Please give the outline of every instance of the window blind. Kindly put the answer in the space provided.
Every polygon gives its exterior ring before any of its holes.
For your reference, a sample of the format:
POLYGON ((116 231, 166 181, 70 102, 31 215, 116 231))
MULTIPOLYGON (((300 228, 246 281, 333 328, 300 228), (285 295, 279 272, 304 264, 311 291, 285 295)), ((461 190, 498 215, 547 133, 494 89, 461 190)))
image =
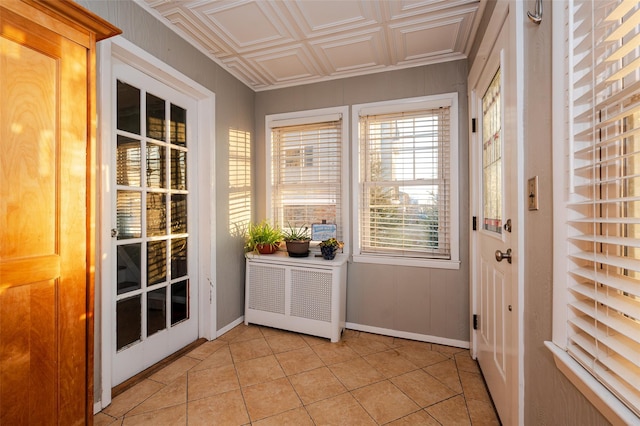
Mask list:
POLYGON ((337 239, 343 239, 342 228, 341 184, 342 180, 342 118, 339 119, 314 123, 275 127, 271 128, 272 146, 272 215, 274 223, 285 229, 290 225, 294 227, 307 226, 324 221, 337 224, 337 239))
POLYGON ((433 109, 386 114, 366 115, 360 117, 360 168, 361 174, 360 227, 361 253, 451 259, 450 234, 451 230, 450 211, 450 106, 433 109))
POLYGON ((635 413, 640 415, 640 68, 640 7, 637 1, 573 1, 568 4, 567 46, 568 114, 567 132, 572 153, 569 158, 570 186, 568 209, 568 261, 570 265, 568 280, 568 352, 635 413))
POLYGON ((244 235, 251 220, 251 137, 249 132, 233 129, 229 129, 229 136, 229 229, 231 235, 244 235))

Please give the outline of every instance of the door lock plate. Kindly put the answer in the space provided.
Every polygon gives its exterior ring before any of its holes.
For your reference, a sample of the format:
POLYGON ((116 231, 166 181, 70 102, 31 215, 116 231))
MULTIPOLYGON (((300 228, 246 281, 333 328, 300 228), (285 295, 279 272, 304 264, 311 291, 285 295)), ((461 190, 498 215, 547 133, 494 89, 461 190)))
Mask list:
POLYGON ((528 210, 539 210, 538 195, 538 176, 534 176, 528 180, 527 194, 528 198, 528 210))

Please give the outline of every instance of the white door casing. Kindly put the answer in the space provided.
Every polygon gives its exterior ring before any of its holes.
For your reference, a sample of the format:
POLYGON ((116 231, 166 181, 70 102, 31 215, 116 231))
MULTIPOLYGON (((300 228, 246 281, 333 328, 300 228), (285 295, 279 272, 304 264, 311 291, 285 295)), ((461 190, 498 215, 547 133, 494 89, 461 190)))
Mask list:
POLYGON ((98 50, 98 90, 100 193, 100 201, 98 211, 98 270, 96 276, 96 366, 100 388, 95 390, 101 399, 93 406, 96 412, 107 406, 111 401, 111 387, 116 384, 113 380, 113 361, 115 357, 115 334, 111 332, 111 324, 115 322, 114 294, 116 258, 111 236, 115 215, 114 193, 115 189, 115 164, 111 158, 114 148, 115 118, 113 114, 116 99, 114 89, 118 64, 126 64, 193 101, 193 117, 197 123, 193 131, 197 136, 192 145, 193 151, 189 166, 190 192, 189 218, 190 248, 194 255, 189 261, 195 268, 192 272, 191 283, 194 293, 200 295, 191 299, 192 306, 196 305, 195 332, 193 340, 199 337, 210 339, 216 338, 215 265, 215 160, 214 156, 215 136, 215 94, 121 37, 117 37, 102 44, 98 50))
POLYGON ((477 316, 477 330, 472 330, 472 354, 478 361, 497 410, 503 424, 518 424, 523 416, 521 404, 521 355, 520 332, 521 316, 519 299, 522 289, 520 248, 522 221, 521 191, 522 171, 520 156, 520 133, 517 121, 519 101, 516 65, 520 60, 515 53, 516 38, 514 26, 516 4, 510 2, 498 2, 476 60, 469 75, 470 105, 471 116, 476 119, 476 132, 470 134, 471 154, 471 197, 470 202, 473 216, 477 218, 477 230, 471 232, 471 313, 477 316), (497 204, 501 204, 495 221, 492 217, 485 217, 484 183, 483 154, 488 145, 482 130, 489 123, 483 123, 483 100, 495 77, 500 86, 500 153, 501 163, 498 181, 499 193, 497 204), (505 254, 511 248, 511 264, 505 259, 497 261, 496 252, 505 254), (510 220, 510 231, 504 227, 510 220))

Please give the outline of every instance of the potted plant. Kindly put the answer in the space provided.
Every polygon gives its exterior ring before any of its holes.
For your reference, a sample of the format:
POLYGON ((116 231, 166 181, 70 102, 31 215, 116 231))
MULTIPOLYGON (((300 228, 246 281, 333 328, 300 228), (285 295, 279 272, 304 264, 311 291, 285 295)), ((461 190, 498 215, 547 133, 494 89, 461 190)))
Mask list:
POLYGON ((323 258, 327 260, 331 260, 334 259, 337 252, 340 249, 344 246, 344 243, 335 239, 336 238, 331 238, 323 241, 319 244, 323 258))
POLYGON ((256 252, 262 254, 272 254, 277 250, 282 240, 282 232, 277 226, 273 226, 267 221, 265 220, 257 224, 250 224, 248 228, 246 240, 244 248, 246 252, 256 252))
POLYGON ((286 243, 287 251, 290 257, 307 257, 309 254, 309 244, 311 239, 309 233, 309 228, 306 226, 295 227, 288 223, 288 228, 283 233, 283 238, 286 243))

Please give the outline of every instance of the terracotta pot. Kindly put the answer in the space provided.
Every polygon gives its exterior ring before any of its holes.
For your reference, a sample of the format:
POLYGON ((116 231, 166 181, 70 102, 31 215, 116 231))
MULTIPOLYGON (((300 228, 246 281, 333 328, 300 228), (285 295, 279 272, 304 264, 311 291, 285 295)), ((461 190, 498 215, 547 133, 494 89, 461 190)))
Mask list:
POLYGON ((277 250, 277 245, 261 244, 257 244, 256 247, 259 253, 262 254, 272 254, 276 252, 277 250))

